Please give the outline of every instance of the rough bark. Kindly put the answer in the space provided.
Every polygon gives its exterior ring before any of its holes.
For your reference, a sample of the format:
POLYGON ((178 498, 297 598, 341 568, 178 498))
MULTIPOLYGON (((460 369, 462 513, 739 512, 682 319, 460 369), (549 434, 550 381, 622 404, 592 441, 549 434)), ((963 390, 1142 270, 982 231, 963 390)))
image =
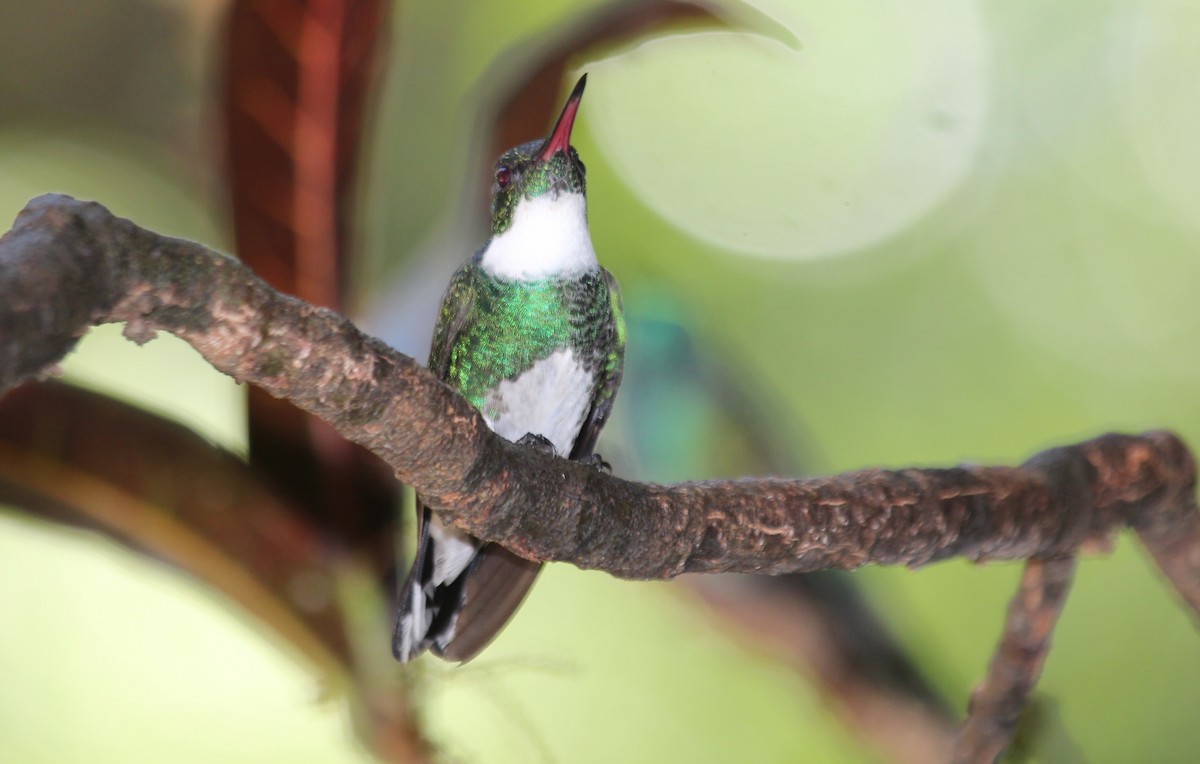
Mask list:
MULTIPOLYGON (((341 433, 377 453, 436 508, 452 513, 458 525, 534 559, 565 561, 629 578, 661 579, 687 572, 780 572, 855 567, 869 563, 917 566, 954 556, 983 560, 1060 556, 1132 524, 1164 549, 1192 547, 1172 531, 1183 523, 1195 535, 1193 488, 1196 467, 1188 448, 1170 432, 1107 436, 1040 454, 1019 467, 964 466, 946 469, 865 470, 825 478, 712 481, 663 486, 632 483, 579 464, 534 453, 494 436, 472 406, 412 360, 365 335, 341 316, 277 293, 233 259, 191 242, 160 236, 112 215, 98 204, 49 195, 32 201, 0 245, 0 390, 44 371, 64 356, 91 324, 127 321, 126 336, 144 343, 162 329, 186 339, 217 369, 286 399, 334 424, 341 433)), ((1184 565, 1188 601, 1197 604, 1195 575, 1184 565)))

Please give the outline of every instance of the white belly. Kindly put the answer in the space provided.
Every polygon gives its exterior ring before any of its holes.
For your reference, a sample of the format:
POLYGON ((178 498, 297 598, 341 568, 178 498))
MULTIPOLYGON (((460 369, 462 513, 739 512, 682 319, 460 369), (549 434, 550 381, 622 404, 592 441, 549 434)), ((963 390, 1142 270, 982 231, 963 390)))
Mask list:
POLYGON ((568 456, 591 405, 593 379, 571 349, 563 349, 540 361, 515 379, 502 382, 484 401, 483 414, 489 426, 498 434, 511 441, 517 441, 529 433, 541 435, 551 442, 560 456, 568 456))

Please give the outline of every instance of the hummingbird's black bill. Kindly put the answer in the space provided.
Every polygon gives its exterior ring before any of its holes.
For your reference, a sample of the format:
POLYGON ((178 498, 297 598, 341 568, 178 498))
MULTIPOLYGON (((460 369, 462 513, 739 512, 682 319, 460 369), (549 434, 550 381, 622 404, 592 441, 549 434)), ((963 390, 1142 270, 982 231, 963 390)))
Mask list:
POLYGON ((547 161, 559 151, 568 151, 570 143, 570 136, 575 119, 586 83, 587 77, 586 72, 577 83, 567 101, 550 135, 539 150, 538 155, 539 160, 543 162, 547 161))

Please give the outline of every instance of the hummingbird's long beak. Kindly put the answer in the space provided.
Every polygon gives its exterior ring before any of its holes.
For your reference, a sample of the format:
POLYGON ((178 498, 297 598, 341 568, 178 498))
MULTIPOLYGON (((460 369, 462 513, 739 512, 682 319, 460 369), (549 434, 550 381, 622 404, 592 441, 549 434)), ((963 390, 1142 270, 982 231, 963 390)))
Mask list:
POLYGON ((586 72, 577 83, 567 101, 550 135, 540 148, 537 154, 539 161, 543 162, 547 161, 559 151, 567 151, 570 144, 570 135, 586 83, 587 77, 586 72))

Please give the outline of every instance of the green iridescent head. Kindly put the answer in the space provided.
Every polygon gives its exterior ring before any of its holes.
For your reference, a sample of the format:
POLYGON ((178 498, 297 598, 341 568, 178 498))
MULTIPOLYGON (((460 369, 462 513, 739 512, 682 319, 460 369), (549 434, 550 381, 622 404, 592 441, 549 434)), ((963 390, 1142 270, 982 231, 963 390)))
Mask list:
POLYGON ((586 73, 581 78, 570 95, 549 137, 542 141, 533 141, 510 149, 497 161, 492 186, 492 236, 498 236, 508 229, 517 206, 524 199, 532 199, 549 194, 586 193, 585 168, 576 151, 569 143, 571 131, 586 82, 586 73))

